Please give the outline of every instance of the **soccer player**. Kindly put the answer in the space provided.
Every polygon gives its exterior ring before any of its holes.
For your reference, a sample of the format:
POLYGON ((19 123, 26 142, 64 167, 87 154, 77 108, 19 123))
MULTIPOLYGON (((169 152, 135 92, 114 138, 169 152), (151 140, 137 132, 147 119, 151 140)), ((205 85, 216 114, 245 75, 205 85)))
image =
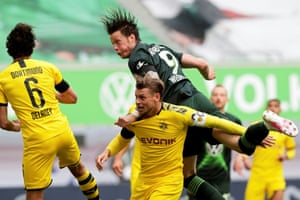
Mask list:
MULTIPOLYGON (((231 149, 222 144, 212 145, 203 140, 198 143, 202 146, 202 150, 199 153, 197 157, 197 175, 199 176, 212 185, 220 192, 225 200, 230 200, 230 175, 231 153, 231 149)), ((230 113, 226 112, 225 108, 229 100, 226 88, 222 85, 218 84, 212 89, 210 99, 213 104, 232 121, 236 123, 241 125, 242 123, 240 119, 230 113)), ((195 200, 197 199, 191 196, 190 195, 189 200, 195 200)))
POLYGON ((95 200, 99 200, 99 193, 96 181, 93 176, 81 161, 79 148, 66 117, 60 110, 59 103, 74 104, 77 100, 77 96, 75 92, 63 78, 61 73, 57 67, 52 64, 45 61, 37 60, 31 58, 35 45, 36 40, 32 26, 24 23, 18 23, 11 31, 7 37, 6 45, 8 54, 12 57, 13 62, 0 73, 0 128, 10 131, 21 131, 23 139, 23 175, 26 194, 26 200, 42 200, 44 196, 44 190, 49 187, 52 181, 51 176, 52 167, 57 156, 60 168, 68 167, 73 176, 78 180, 79 186, 86 199, 95 200), (17 115, 18 120, 9 120, 7 114, 7 108, 9 102, 17 115))
MULTIPOLYGON (((250 159, 245 156, 241 155, 237 159, 238 162, 242 162, 244 164, 245 168, 251 170, 249 179, 246 187, 245 196, 245 200, 250 200, 254 199, 259 200, 264 200, 266 195, 268 200, 284 200, 284 191, 286 186, 286 182, 284 177, 284 173, 283 162, 294 158, 296 154, 296 144, 294 138, 288 137, 275 131, 270 131, 270 135, 275 138, 275 143, 272 147, 268 148, 263 148, 258 146, 252 156, 252 164, 250 159)), ((279 115, 281 111, 280 99, 270 99, 267 103, 266 109, 270 110, 279 115)))
POLYGON ((164 84, 160 79, 156 79, 147 75, 144 77, 137 77, 135 94, 136 98, 136 108, 139 112, 139 116, 138 120, 128 125, 111 141, 102 153, 97 156, 96 161, 96 165, 99 170, 103 170, 103 165, 108 158, 113 156, 127 146, 131 139, 134 137, 139 141, 139 157, 140 169, 135 181, 135 186, 132 190, 131 196, 131 200, 139 200, 148 199, 157 200, 162 199, 175 200, 179 200, 183 187, 183 176, 182 169, 183 167, 182 152, 188 126, 211 127, 221 128, 227 130, 232 128, 236 131, 243 130, 246 135, 251 135, 253 130, 260 132, 261 140, 259 145, 268 134, 268 129, 257 124, 247 129, 227 120, 195 110, 186 106, 181 106, 168 103, 162 102, 162 97, 164 89, 164 84), (225 126, 228 122, 232 126, 225 126))
MULTIPOLYGON (((115 52, 123 59, 128 59, 128 66, 133 75, 142 75, 149 74, 154 78, 160 78, 165 84, 166 89, 162 97, 163 101, 175 104, 188 106, 200 111, 226 118, 210 101, 210 100, 194 87, 189 79, 186 78, 181 68, 197 68, 206 80, 211 80, 215 78, 215 73, 213 68, 207 64, 205 60, 185 53, 179 53, 166 46, 157 44, 150 44, 142 43, 137 26, 136 18, 129 13, 120 9, 117 10, 112 10, 111 13, 101 18, 102 23, 104 24, 108 33, 115 52)), ((214 200, 215 190, 207 185, 205 181, 196 175, 196 155, 200 152, 196 141, 200 141, 198 132, 206 134, 210 143, 218 143, 220 142, 237 151, 241 150, 247 154, 252 154, 255 148, 246 136, 240 137, 237 135, 231 135, 223 131, 216 129, 197 128, 191 126, 188 130, 183 153, 184 159, 184 186, 195 196, 214 200)), ((259 137, 259 135, 251 135, 254 137, 259 137)))

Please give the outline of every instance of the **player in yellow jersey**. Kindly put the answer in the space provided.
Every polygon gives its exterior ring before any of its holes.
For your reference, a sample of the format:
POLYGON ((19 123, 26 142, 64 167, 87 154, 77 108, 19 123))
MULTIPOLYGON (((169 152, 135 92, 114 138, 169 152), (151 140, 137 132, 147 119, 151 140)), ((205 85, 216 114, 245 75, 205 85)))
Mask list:
MULTIPOLYGON (((164 102, 188 106, 197 110, 226 119, 229 119, 217 109, 201 91, 197 90, 190 80, 184 74, 183 68, 192 68, 197 69, 206 80, 211 80, 215 79, 215 73, 214 68, 207 63, 204 59, 185 53, 177 51, 165 45, 152 43, 147 43, 143 42, 137 24, 137 19, 127 11, 120 9, 114 9, 105 16, 100 19, 106 29, 115 52, 123 59, 128 59, 128 67, 133 75, 143 76, 148 74, 155 78, 159 78, 165 83, 165 91, 162 98, 164 102)), ((207 140, 210 144, 218 144, 220 142, 233 149, 238 149, 242 148, 245 153, 249 154, 253 153, 255 146, 247 142, 244 136, 242 140, 237 137, 231 135, 231 131, 227 133, 214 128, 192 127, 188 129, 183 153, 184 161, 184 167, 183 171, 184 177, 184 187, 187 188, 192 195, 198 198, 209 200, 217 200, 213 197, 216 193, 214 189, 209 190, 204 180, 196 175, 196 159, 200 149, 195 141, 199 140, 199 133, 206 134, 207 140)))
MULTIPOLYGON (((180 106, 163 102, 161 100, 164 88, 163 82, 159 79, 152 78, 146 75, 145 78, 137 77, 136 89, 135 93, 136 99, 136 109, 139 113, 139 117, 137 121, 133 122, 121 130, 121 131, 109 144, 101 154, 96 157, 96 165, 99 170, 103 170, 103 165, 108 158, 115 155, 127 145, 134 136, 139 142, 139 172, 134 183, 135 187, 130 189, 132 189, 131 200, 179 200, 183 186, 183 158, 182 153, 187 130, 189 126, 210 127, 214 127, 237 133, 249 135, 253 127, 255 131, 260 130, 261 141, 252 141, 261 143, 264 138, 267 137, 269 131, 265 126, 257 125, 247 129, 239 125, 224 119, 204 113, 195 110, 185 106, 180 106)), ((273 141, 267 140, 265 144, 272 144, 273 141)))
POLYGON ((80 150, 74 136, 66 117, 59 109, 59 103, 75 104, 77 100, 77 95, 69 85, 63 78, 61 73, 57 67, 50 63, 44 61, 32 59, 31 56, 35 46, 36 39, 31 26, 23 23, 19 23, 12 29, 7 38, 6 45, 8 54, 13 58, 13 62, 0 73, 0 127, 9 131, 21 131, 23 139, 24 150, 23 151, 23 176, 27 200, 42 200, 44 191, 52 182, 51 176, 52 168, 56 157, 58 157, 60 168, 68 167, 73 176, 77 179, 81 190, 88 200, 99 200, 99 193, 96 181, 90 172, 80 160, 80 150), (9 120, 7 117, 7 106, 9 102, 17 115, 18 120, 9 120))
MULTIPOLYGON (((237 162, 244 162, 246 169, 251 169, 250 176, 246 188, 245 196, 245 200, 264 200, 266 195, 268 200, 283 200, 284 196, 284 192, 286 184, 284 176, 283 161, 293 159, 296 153, 296 144, 294 138, 286 136, 275 131, 270 131, 269 135, 275 138, 275 143, 272 147, 268 148, 257 147, 253 155, 253 160, 250 159, 244 156, 239 155, 239 158, 237 158, 237 162)), ((280 100, 276 99, 272 99, 267 102, 267 109, 272 111, 278 115, 281 111, 280 100)))

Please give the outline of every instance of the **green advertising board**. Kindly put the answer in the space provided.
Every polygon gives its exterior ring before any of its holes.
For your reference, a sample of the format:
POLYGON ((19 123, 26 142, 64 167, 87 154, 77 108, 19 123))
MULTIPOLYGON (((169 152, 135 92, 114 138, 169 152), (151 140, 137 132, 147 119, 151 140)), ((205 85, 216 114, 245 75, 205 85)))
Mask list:
POLYGON ((227 88, 229 97, 229 102, 227 106, 228 111, 238 116, 245 121, 251 121, 262 118, 260 117, 266 106, 266 101, 272 98, 280 98, 282 105, 282 115, 300 122, 300 68, 284 66, 280 67, 262 67, 258 66, 256 67, 229 67, 216 69, 217 77, 215 81, 205 81, 194 72, 188 70, 186 73, 192 80, 199 89, 201 91, 207 95, 210 96, 210 91, 215 84, 222 84, 227 88))
MULTIPOLYGON (((227 107, 228 111, 238 116, 244 121, 248 122, 259 119, 265 107, 265 104, 268 99, 277 97, 282 101, 283 115, 297 121, 300 121, 300 68, 284 66, 285 67, 229 67, 216 69, 217 77, 215 81, 205 81, 195 69, 184 70, 186 74, 192 81, 204 94, 209 96, 210 89, 216 84, 222 84, 228 89, 230 101, 227 107)), ((125 67, 120 69, 99 69, 83 71, 79 70, 69 70, 63 71, 64 76, 71 84, 73 88, 77 91, 79 97, 77 105, 62 105, 62 109, 69 119, 71 124, 112 125, 118 116, 126 114, 128 108, 134 101, 134 81, 128 69, 125 67)))

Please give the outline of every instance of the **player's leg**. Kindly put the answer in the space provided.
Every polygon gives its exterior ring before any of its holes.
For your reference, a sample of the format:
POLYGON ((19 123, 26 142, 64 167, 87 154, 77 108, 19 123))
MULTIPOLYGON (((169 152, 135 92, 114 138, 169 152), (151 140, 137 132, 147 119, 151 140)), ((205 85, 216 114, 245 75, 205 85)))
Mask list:
POLYGON ((289 136, 294 137, 298 135, 298 129, 296 125, 292 121, 279 116, 271 111, 266 111, 263 115, 264 121, 254 124, 250 125, 247 129, 245 133, 241 137, 227 134, 221 130, 214 129, 213 135, 218 141, 235 150, 239 152, 244 153, 250 155, 254 152, 256 145, 260 145, 263 140, 268 136, 269 130, 273 130, 278 131, 289 136))
POLYGON ((255 174, 251 174, 248 180, 245 191, 244 200, 264 200, 265 198, 266 187, 266 183, 264 179, 265 178, 260 177, 255 174))
POLYGON ((203 138, 201 134, 210 133, 206 135, 211 135, 211 129, 195 127, 189 127, 186 139, 184 145, 183 158, 184 168, 183 166, 184 183, 184 187, 188 190, 191 195, 198 199, 213 200, 223 200, 222 194, 218 192, 217 189, 200 177, 196 175, 196 163, 197 155, 199 151, 200 147, 200 142, 203 138))
POLYGON ((74 136, 71 132, 62 136, 61 136, 59 141, 61 147, 58 152, 57 155, 59 159, 59 164, 60 168, 67 167, 75 178, 76 178, 79 184, 80 189, 86 198, 86 199, 91 200, 99 200, 99 192, 95 178, 80 160, 80 151, 74 136))
POLYGON ((43 196, 44 190, 26 190, 26 200, 43 200, 44 198, 44 194, 43 196))
MULTIPOLYGON (((169 174, 164 177, 156 177, 156 181, 155 178, 150 181, 155 181, 151 184, 155 184, 152 186, 150 190, 146 191, 145 194, 150 194, 149 200, 179 200, 182 193, 183 187, 182 174, 178 174, 178 172, 174 172, 176 173, 169 174)), ((147 198, 142 198, 145 199, 147 198)))
POLYGON ((224 132, 224 133, 231 134, 241 135, 245 132, 246 128, 228 119, 227 116, 220 112, 215 106, 206 96, 199 92, 188 98, 182 100, 179 104, 182 105, 188 106, 196 110, 201 112, 205 115, 206 119, 205 127, 214 128, 219 128, 225 131, 224 132))
POLYGON ((68 167, 70 171, 77 180, 79 184, 79 186, 81 190, 88 200, 99 200, 99 193, 96 181, 92 174, 89 171, 84 165, 81 161, 78 165, 74 166, 68 166, 68 167))
MULTIPOLYGON (((196 142, 204 139, 201 135, 208 132, 210 136, 212 129, 203 128, 195 127, 189 127, 186 139, 184 145, 183 159, 184 165, 183 171, 184 177, 184 187, 187 188, 191 195, 195 197, 200 199, 213 200, 223 200, 222 196, 215 188, 200 177, 196 175, 196 166, 197 156, 199 152, 199 143, 196 142)), ((218 110, 211 102, 206 96, 199 92, 198 92, 191 97, 183 99, 179 102, 174 102, 177 104, 188 106, 200 111, 213 114, 219 114, 225 118, 227 117, 222 114, 218 110)))
POLYGON ((272 174, 272 176, 270 176, 264 178, 268 180, 267 191, 267 199, 270 200, 283 200, 284 198, 284 193, 286 186, 286 182, 283 175, 273 170, 272 171, 270 170, 271 171, 267 174, 272 174))
POLYGON ((247 128, 245 133, 241 136, 237 135, 232 135, 227 133, 222 130, 218 129, 213 129, 213 137, 217 139, 219 142, 232 149, 240 153, 244 153, 248 155, 251 155, 254 151, 257 145, 261 144, 262 140, 267 137, 269 131, 263 123, 259 123, 252 125, 247 128))
POLYGON ((44 190, 49 187, 52 182, 51 175, 52 171, 52 167, 55 159, 56 153, 56 144, 55 146, 52 139, 39 144, 32 145, 28 145, 24 144, 23 163, 23 175, 26 193, 26 200, 43 200, 44 190))
POLYGON ((282 190, 277 190, 279 191, 275 191, 272 197, 268 199, 271 200, 283 200, 284 198, 284 191, 282 190))

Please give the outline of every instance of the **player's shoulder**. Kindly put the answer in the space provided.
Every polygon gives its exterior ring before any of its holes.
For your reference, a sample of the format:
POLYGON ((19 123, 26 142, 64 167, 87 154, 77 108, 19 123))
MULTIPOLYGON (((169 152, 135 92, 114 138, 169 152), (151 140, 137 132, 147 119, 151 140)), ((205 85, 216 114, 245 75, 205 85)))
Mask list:
POLYGON ((148 50, 148 48, 149 48, 147 44, 142 43, 138 43, 134 50, 132 52, 129 58, 129 61, 128 62, 130 66, 135 65, 136 65, 137 62, 142 61, 147 61, 150 54, 148 50))
POLYGON ((188 112, 189 110, 189 108, 185 106, 181 105, 177 105, 165 102, 163 102, 162 107, 162 109, 166 110, 166 111, 179 113, 184 114, 188 112))

